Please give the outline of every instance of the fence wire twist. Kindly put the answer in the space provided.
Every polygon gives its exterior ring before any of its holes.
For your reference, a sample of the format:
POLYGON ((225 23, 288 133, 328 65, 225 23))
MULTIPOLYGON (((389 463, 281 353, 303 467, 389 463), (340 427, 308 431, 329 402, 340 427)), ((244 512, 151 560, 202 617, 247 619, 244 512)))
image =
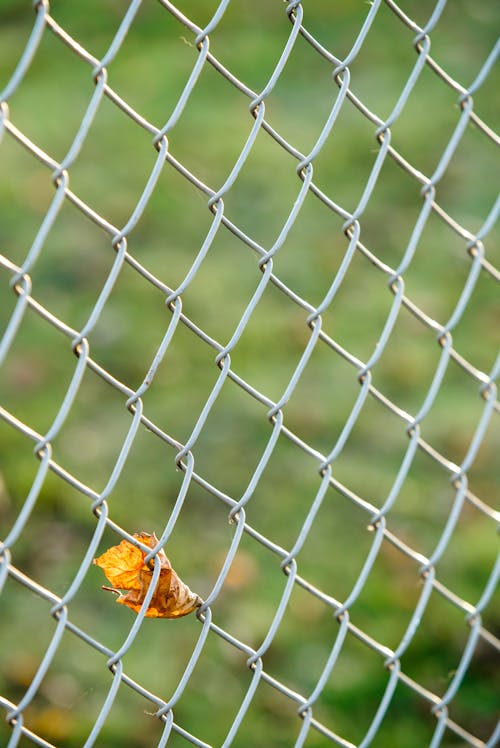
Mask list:
MULTIPOLYGON (((122 685, 136 692, 161 723, 160 747, 171 739, 198 746, 210 745, 200 728, 174 716, 184 693, 211 640, 219 639, 244 656, 249 673, 246 689, 221 743, 224 748, 246 737, 244 720, 264 683, 295 707, 297 748, 311 742, 365 748, 375 740, 399 690, 406 689, 433 718, 431 748, 455 739, 472 746, 495 746, 500 740, 500 722, 485 736, 454 719, 454 703, 480 644, 498 656, 500 641, 482 617, 492 601, 500 572, 500 557, 489 557, 490 574, 474 599, 465 599, 440 577, 439 567, 467 505, 478 511, 494 534, 500 512, 469 487, 469 474, 499 407, 495 382, 500 370, 500 356, 488 372, 478 369, 454 341, 480 279, 500 277, 484 248, 499 213, 498 198, 475 232, 444 209, 439 186, 472 125, 492 157, 499 138, 475 110, 473 97, 492 73, 500 45, 470 63, 472 83, 459 84, 431 55, 431 37, 438 32, 447 1, 439 1, 421 27, 392 0, 375 0, 360 13, 359 33, 343 59, 320 42, 308 26, 308 4, 292 0, 282 7, 288 35, 264 88, 253 91, 217 58, 216 32, 224 25, 229 0, 220 3, 203 29, 167 0, 158 0, 166 20, 192 49, 193 65, 180 96, 165 122, 154 123, 116 92, 110 71, 144 2, 132 0, 103 57, 96 57, 57 20, 57 2, 37 0, 30 37, 0 97, 0 131, 5 143, 15 141, 50 173, 55 193, 23 262, 14 261, 6 245, 0 263, 12 294, 2 293, 2 305, 16 298, 0 342, 0 363, 9 364, 9 354, 29 315, 56 331, 76 358, 70 381, 47 430, 40 432, 8 407, 0 406, 1 420, 32 446, 38 471, 10 529, 2 533, 0 583, 12 580, 45 602, 57 626, 21 697, 0 696, 10 730, 9 747, 18 746, 23 738, 41 747, 54 745, 30 721, 29 712, 67 632, 101 655, 113 677, 84 745, 97 745, 122 685), (127 658, 144 623, 144 604, 118 649, 112 649, 71 619, 72 603, 78 595, 107 530, 131 541, 134 530, 113 517, 124 490, 114 491, 143 426, 166 447, 183 479, 150 558, 155 564, 154 586, 159 574, 158 550, 168 543, 183 512, 189 513, 188 496, 195 486, 227 507, 233 533, 216 578, 197 613, 200 631, 172 694, 155 693, 127 672, 127 658), (105 102, 122 111, 134 128, 149 134, 154 162, 140 196, 124 225, 117 225, 71 188, 71 171, 84 156, 85 143, 105 102), (108 236, 112 265, 83 326, 75 328, 38 299, 34 272, 63 208, 68 204, 108 236), (60 161, 33 140, 8 109, 36 61, 41 44, 47 37, 84 63, 95 88, 69 148, 60 161), (35 516, 40 497, 50 474, 85 498, 95 525, 83 557, 63 594, 56 593, 16 566, 16 545, 35 516), (203 74, 210 69, 248 110, 249 124, 245 142, 221 187, 210 186, 178 157, 170 143, 203 74), (152 200, 161 175, 172 169, 202 196, 211 215, 209 229, 183 280, 174 286, 140 261, 134 233, 152 200), (93 337, 126 266, 155 293, 162 295, 167 317, 160 341, 138 388, 122 381, 93 355, 93 337), (264 410, 271 429, 242 495, 230 495, 197 467, 196 448, 221 392, 233 387, 264 410), (118 456, 102 490, 65 467, 54 444, 80 395, 83 379, 91 373, 117 394, 130 415, 126 436, 117 447, 118 456), (273 287, 291 308, 304 315, 308 339, 280 397, 275 399, 239 372, 232 358, 266 292, 273 287), (227 341, 217 340, 183 309, 183 301, 220 233, 226 229, 255 261, 260 277, 227 341), (224 204, 260 139, 264 138, 295 166, 297 194, 273 244, 264 247, 235 220, 224 204), (330 492, 363 513, 371 544, 348 594, 342 600, 301 573, 301 554, 330 492), (259 646, 251 646, 218 621, 216 605, 245 536, 275 557, 285 579, 270 624, 259 646), (286 409, 318 348, 347 364, 360 389, 334 443, 324 453, 287 424, 286 409), (159 370, 181 329, 212 351, 217 377, 185 440, 163 428, 163 419, 145 409, 145 397, 161 376, 159 370), (317 477, 317 488, 293 543, 287 548, 252 524, 248 508, 282 438, 306 455, 317 477), (346 240, 341 261, 320 303, 312 303, 280 276, 278 260, 307 200, 313 199, 340 220, 346 240), (273 126, 268 107, 290 57, 305 51, 321 59, 332 80, 332 105, 311 150, 302 152, 273 126), (271 650, 297 587, 329 611, 337 626, 312 689, 301 693, 273 673, 271 650), (356 493, 335 468, 369 402, 380 404, 408 441, 384 502, 356 493), (347 642, 354 638, 377 657, 387 679, 361 739, 353 744, 318 707, 347 642), (358 96, 352 69, 381 13, 388 13, 415 49, 415 62, 388 117, 382 118, 358 96), (404 559, 412 565, 422 587, 397 646, 387 646, 358 625, 353 607, 361 596, 384 546, 394 550, 394 575, 404 559), (433 216, 460 242, 467 269, 465 280, 448 320, 437 320, 407 292, 405 281, 433 216), (373 351, 363 360, 339 342, 326 317, 357 257, 374 268, 392 298, 373 351), (411 414, 377 384, 375 372, 400 318, 407 312, 421 330, 433 332, 440 354, 421 405, 411 414), (456 101, 456 122, 431 174, 423 174, 399 149, 393 132, 425 73, 456 101), (393 267, 380 258, 361 226, 384 167, 391 162, 420 189, 421 204, 399 263, 393 267), (424 454, 451 484, 455 496, 432 552, 424 554, 400 533, 391 518, 418 454, 424 454), (434 692, 405 672, 405 655, 419 633, 429 602, 436 593, 463 617, 464 651, 441 693, 434 692), (342 112, 349 108, 370 127, 375 148, 369 173, 353 210, 337 201, 334 183, 321 188, 314 172, 342 112), (453 366, 475 387, 481 412, 462 461, 457 464, 424 436, 424 425, 453 366)), ((324 24, 335 24, 335 8, 324 7, 324 24)), ((304 246, 302 262, 315 262, 304 246)), ((325 390, 325 408, 334 397, 325 390)))

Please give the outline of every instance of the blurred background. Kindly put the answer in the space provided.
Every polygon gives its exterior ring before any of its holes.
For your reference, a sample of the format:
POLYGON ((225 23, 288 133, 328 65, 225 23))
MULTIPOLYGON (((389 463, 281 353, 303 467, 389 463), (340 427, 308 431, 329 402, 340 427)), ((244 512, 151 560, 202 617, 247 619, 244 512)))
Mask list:
MULTIPOLYGON (((120 51, 108 68, 108 85, 157 128, 169 119, 197 57, 194 36, 156 1, 144 0, 120 51)), ((105 98, 70 174, 70 188, 112 225, 126 225, 156 160, 151 135, 105 98)), ((66 200, 31 273, 34 299, 77 331, 85 324, 115 259, 109 236, 66 200)), ((9 101, 11 123, 59 162, 69 149, 94 90, 91 67, 47 30, 26 76, 9 101)), ((172 155, 213 190, 219 189, 230 173, 253 125, 246 97, 206 64, 181 118, 168 137, 172 155)), ((67 631, 35 698, 24 714, 25 724, 55 746, 75 748, 85 742, 112 682, 104 656, 67 631)), ((129 253, 173 290, 184 280, 212 224, 206 196, 167 163, 141 219, 128 238, 129 253)), ((82 560, 96 524, 89 499, 52 473, 13 551, 13 565, 58 596, 65 594, 82 560)), ((76 364, 69 339, 28 309, 0 373, 0 406, 40 433, 46 433, 59 409, 76 364)), ((90 338, 92 359, 133 390, 140 386, 172 317, 162 293, 126 264, 90 338)), ((272 432, 265 406, 227 380, 194 447, 195 472, 237 501, 244 494, 272 432)), ((96 492, 104 490, 131 422, 124 396, 88 369, 72 409, 53 443, 54 460, 96 492)), ((274 402, 282 396, 310 337, 306 311, 269 284, 231 356, 233 371, 274 402)), ((257 254, 222 226, 196 277, 182 297, 184 313, 214 339, 227 344, 261 278, 257 254)), ((297 161, 262 131, 233 187, 224 198, 226 217, 266 250, 273 246, 298 194, 297 161)), ((367 529, 370 516, 333 487, 327 494, 297 561, 300 575, 340 602, 348 597, 374 539, 367 529)), ((219 374, 213 348, 180 324, 144 402, 145 415, 181 444, 187 441, 219 374)), ((284 412, 285 425, 312 449, 330 453, 359 395, 356 367, 320 341, 284 412)), ((109 504, 111 519, 129 532, 163 532, 184 477, 175 464, 175 449, 141 427, 109 504)), ((211 634, 175 713, 175 722, 210 745, 221 746, 251 681, 244 653, 211 634)), ((247 507, 247 523, 281 547, 291 550, 320 484, 318 461, 282 435, 247 507)), ((279 557, 245 534, 226 582, 213 607, 214 622, 249 646, 258 648, 267 633, 286 583, 279 557)), ((266 106, 266 121, 303 154, 311 151, 338 94, 330 63, 300 37, 266 106)), ((348 248, 342 219, 310 193, 274 263, 274 273, 312 306, 321 304, 348 248)), ((336 480, 377 508, 384 504, 408 446, 404 421, 369 397, 332 471, 336 480)), ((232 3, 210 39, 210 51, 245 84, 259 93, 266 86, 291 30, 284 3, 232 3)), ((266 672, 306 698, 314 689, 339 629, 330 608, 296 585, 286 615, 263 662, 266 672)), ((347 741, 358 745, 370 725, 389 678, 381 657, 350 634, 314 710, 315 716, 347 741)), ((50 170, 6 133, 0 145, 1 254, 21 266, 54 195, 50 170)), ((193 482, 166 550, 176 570, 195 592, 207 597, 219 574, 234 533, 225 504, 193 482)), ((16 703, 25 693, 56 627, 48 603, 10 577, 3 590, 0 618, 0 694, 16 703)), ((381 119, 389 117, 415 63, 414 34, 383 3, 351 70, 351 90, 381 119)), ((364 589, 350 611, 353 623, 386 647, 397 648, 422 590, 418 564, 384 541, 364 589)), ((406 295, 429 316, 444 326, 457 304, 472 265, 463 240, 432 213, 405 278, 406 295)), ((366 362, 374 351, 393 301, 384 272, 357 253, 323 322, 326 333, 353 356, 366 362)), ((421 173, 432 175, 460 117, 456 93, 426 67, 392 129, 392 145, 421 173)), ((402 410, 415 415, 423 403, 441 355, 435 333, 403 308, 373 375, 373 384, 402 410)), ((314 182, 345 211, 355 211, 378 151, 374 126, 347 101, 314 166, 314 182)), ((432 554, 455 500, 448 473, 424 452, 418 452, 388 520, 389 530, 419 553, 432 554)), ((361 221, 362 243, 392 269, 400 263, 422 204, 419 183, 387 158, 361 221)), ((452 218, 474 234, 482 227, 496 196, 493 143, 479 129, 469 126, 437 189, 437 202, 452 218)), ((431 37, 433 58, 466 88, 472 83, 496 40, 500 10, 493 0, 449 2, 431 37)), ((433 592, 417 633, 401 662, 405 673, 431 692, 443 695, 459 663, 470 631, 462 611, 433 592)), ((165 701, 173 694, 201 630, 195 615, 176 621, 146 620, 124 660, 125 672, 165 701)), ((477 503, 466 502, 437 571, 438 580, 473 606, 479 600, 493 565, 499 544, 494 521, 477 503)), ((452 360, 422 430, 423 438, 451 462, 461 464, 485 406, 476 381, 452 360)), ((491 371, 498 346, 498 293, 491 275, 482 271, 453 337, 455 350, 481 372, 491 371)), ((498 717, 494 682, 500 660, 481 638, 449 715, 479 740, 488 740, 498 717)), ((5 538, 20 511, 38 468, 31 440, 0 419, 0 537, 5 538)), ((97 59, 105 54, 127 8, 125 0, 52 0, 51 17, 97 59)), ((277 748, 294 745, 301 726, 294 703, 262 682, 232 745, 277 748)), ((92 566, 69 609, 70 620, 114 651, 122 645, 135 616, 101 591, 102 572, 92 566)), ((365 0, 304 1, 304 24, 319 42, 341 59, 349 53, 370 7, 365 0)), ((152 704, 122 684, 97 744, 143 748, 158 744, 162 729, 152 704)), ((401 683, 372 746, 417 748, 429 744, 436 724, 427 702, 401 683)), ((27 42, 35 18, 30 1, 2 0, 0 7, 0 88, 9 80, 27 42)), ((492 507, 498 478, 499 418, 489 428, 468 477, 471 492, 492 507)), ((493 74, 474 95, 474 111, 492 127, 499 113, 493 74)), ((175 6, 203 28, 217 8, 216 2, 179 0, 175 6)), ((16 303, 8 272, 0 266, 0 331, 4 330, 16 303)), ((484 612, 484 628, 500 636, 500 601, 497 594, 484 612)), ((425 25, 435 3, 399 3, 418 24, 425 25)), ((485 239, 487 258, 498 265, 498 231, 485 239)), ((332 744, 312 729, 305 744, 310 748, 332 744)), ((101 551, 120 539, 106 530, 101 551)), ((464 744, 447 731, 441 746, 464 744)), ((6 744, 11 731, 0 722, 0 744, 6 744)), ((168 745, 189 745, 174 733, 168 745)))

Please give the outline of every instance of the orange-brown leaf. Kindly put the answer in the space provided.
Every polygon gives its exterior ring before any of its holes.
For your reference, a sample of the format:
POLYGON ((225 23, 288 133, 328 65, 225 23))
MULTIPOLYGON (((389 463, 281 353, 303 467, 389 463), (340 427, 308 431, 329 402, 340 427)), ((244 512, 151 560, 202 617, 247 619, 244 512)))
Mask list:
POLYGON ((144 555, 140 549, 133 545, 128 540, 122 540, 119 545, 110 548, 98 558, 94 559, 94 564, 98 565, 103 571, 112 586, 122 589, 139 589, 138 574, 143 564, 144 555))
MULTIPOLYGON (((117 602, 131 608, 137 613, 140 609, 150 585, 154 569, 143 563, 146 553, 124 539, 120 544, 109 549, 93 562, 100 566, 113 587, 109 589, 118 595, 117 602)), ((160 573, 157 585, 145 614, 147 617, 172 618, 184 616, 196 609, 201 603, 200 598, 189 589, 176 574, 162 548, 156 555, 160 562, 160 573)), ((150 548, 156 547, 158 540, 154 534, 137 533, 132 536, 150 548)))

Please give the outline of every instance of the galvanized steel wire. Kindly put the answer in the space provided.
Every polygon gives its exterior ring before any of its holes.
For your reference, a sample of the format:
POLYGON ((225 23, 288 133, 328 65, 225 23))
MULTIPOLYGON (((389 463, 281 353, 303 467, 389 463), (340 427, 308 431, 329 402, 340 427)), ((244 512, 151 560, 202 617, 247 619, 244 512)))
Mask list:
MULTIPOLYGON (((22 738, 47 748, 53 744, 31 730, 25 715, 49 669, 66 631, 101 654, 112 675, 108 692, 85 743, 85 748, 99 744, 101 731, 122 685, 137 692, 164 727, 158 746, 167 746, 172 732, 192 746, 210 745, 187 724, 176 723, 175 711, 210 636, 219 637, 245 656, 250 675, 247 690, 221 746, 227 748, 244 728, 243 722, 260 682, 265 682, 296 706, 297 748, 305 745, 311 732, 318 732, 327 744, 353 747, 353 743, 315 715, 315 706, 332 674, 347 637, 353 637, 378 656, 388 680, 359 748, 372 744, 397 688, 408 688, 435 717, 431 748, 441 745, 446 733, 470 746, 496 746, 500 738, 500 721, 487 740, 481 739, 453 719, 453 700, 465 677, 479 641, 499 653, 498 633, 484 627, 482 616, 494 596, 500 573, 500 556, 491 559, 491 574, 473 600, 465 600, 439 578, 439 562, 446 551, 466 503, 475 506, 495 532, 500 513, 487 496, 476 496, 469 488, 468 474, 493 420, 500 416, 496 382, 500 369, 500 356, 490 371, 481 371, 455 346, 454 338, 479 279, 488 276, 498 281, 500 276, 485 248, 499 213, 500 199, 487 211, 478 232, 457 221, 440 203, 439 184, 471 125, 493 152, 500 139, 475 110, 473 97, 492 73, 500 51, 500 42, 480 60, 471 60, 471 83, 466 85, 454 79, 431 55, 431 39, 447 3, 441 0, 421 27, 392 0, 375 0, 369 4, 349 53, 341 60, 308 30, 308 4, 293 0, 282 7, 289 34, 266 84, 260 91, 252 90, 218 59, 209 39, 223 21, 230 1, 220 2, 207 26, 200 28, 171 1, 159 0, 168 23, 176 24, 192 46, 193 66, 176 104, 165 122, 152 123, 114 90, 108 72, 136 18, 143 1, 132 0, 105 54, 99 60, 55 20, 48 0, 33 3, 33 25, 23 53, 0 95, 0 135, 15 140, 50 173, 55 193, 22 264, 10 259, 8 246, 1 249, 0 266, 16 301, 0 340, 0 364, 7 360, 26 315, 34 315, 64 338, 76 357, 72 378, 49 428, 43 434, 0 404, 0 418, 31 444, 39 468, 14 524, 4 533, 0 551, 0 578, 2 585, 10 578, 46 602, 57 626, 25 694, 17 702, 0 693, 0 703, 12 731, 9 746, 14 748, 22 738), (152 693, 126 673, 126 656, 144 622, 144 610, 135 619, 121 647, 114 652, 71 621, 71 607, 107 529, 130 541, 135 528, 120 526, 113 518, 114 490, 139 430, 145 428, 165 444, 184 479, 162 530, 157 548, 147 553, 155 568, 151 595, 160 572, 156 554, 170 539, 193 483, 225 505, 234 531, 218 577, 198 612, 199 637, 172 695, 152 693), (71 189, 71 174, 105 99, 150 136, 154 161, 139 198, 125 225, 117 226, 71 189), (63 206, 68 203, 108 235, 112 265, 84 325, 77 330, 40 303, 31 276, 63 206), (96 87, 69 148, 59 161, 33 141, 10 114, 9 101, 21 87, 46 34, 83 61, 96 87), (16 545, 36 505, 49 472, 78 491, 96 520, 89 547, 64 595, 48 590, 16 567, 16 545), (173 169, 198 190, 211 214, 211 226, 182 282, 173 288, 139 261, 131 248, 130 236, 146 210, 163 171, 173 169), (224 183, 218 188, 208 185, 177 158, 168 138, 179 122, 204 70, 209 68, 240 97, 249 114, 249 133, 224 183), (144 362, 145 377, 137 389, 118 379, 92 356, 92 338, 125 264, 164 299, 167 323, 152 360, 144 362), (118 394, 130 415, 129 427, 106 485, 100 491, 85 483, 56 460, 52 445, 70 414, 88 370, 118 394), (222 389, 236 386, 242 394, 263 406, 272 429, 242 496, 230 496, 196 470, 195 448, 222 389), (295 308, 306 314, 307 342, 281 397, 273 399, 239 374, 231 358, 266 290, 272 286, 295 308), (183 297, 205 261, 218 231, 226 228, 255 259, 261 276, 227 342, 216 340, 183 311, 183 297), (349 595, 339 601, 301 575, 300 553, 328 493, 332 489, 364 512, 372 543, 349 595), (267 138, 293 162, 297 177, 297 195, 273 245, 265 248, 233 221, 224 204, 260 137, 267 138), (212 351, 217 376, 188 437, 182 443, 145 412, 143 400, 181 326, 212 351), (275 556, 284 575, 283 589, 267 632, 259 647, 253 647, 219 625, 212 608, 223 588, 244 534, 275 556), (359 393, 333 446, 323 454, 288 426, 284 411, 318 346, 345 360, 359 384, 359 393), (319 476, 319 484, 292 547, 284 548, 252 526, 246 512, 281 436, 309 457, 319 476), (266 659, 297 585, 329 609, 339 628, 314 689, 299 694, 266 669, 266 659), (312 197, 341 219, 347 241, 342 261, 319 305, 313 304, 282 279, 274 265, 308 197, 312 197), (304 154, 273 127, 265 109, 299 39, 331 69, 333 104, 310 151, 304 154), (385 501, 379 506, 368 496, 359 496, 337 477, 335 467, 368 401, 377 401, 397 422, 408 438, 407 448, 385 501), (392 649, 358 627, 350 611, 364 589, 383 544, 389 544, 413 565, 422 582, 419 597, 399 644, 392 649), (404 29, 412 32, 416 60, 390 115, 383 119, 356 95, 350 70, 384 6, 404 29), (323 319, 344 281, 354 257, 363 257, 376 269, 393 298, 373 352, 363 361, 339 343, 323 319), (433 214, 460 240, 468 267, 466 280, 448 320, 433 319, 407 292, 405 278, 433 214), (377 387, 373 372, 384 353, 402 311, 406 309, 418 325, 433 332, 441 353, 423 402, 416 413, 409 413, 377 387), (434 551, 426 556, 394 531, 390 516, 418 453, 425 453, 446 476, 454 491, 454 500, 434 551), (457 110, 456 123, 431 174, 424 174, 400 152, 392 131, 425 71, 430 71, 446 91, 454 94, 457 110), (433 592, 462 614, 467 636, 462 656, 443 693, 433 693, 405 673, 404 656, 414 638, 433 592), (385 164, 390 161, 420 187, 421 207, 398 266, 392 267, 378 257, 361 232, 363 219, 385 164), (334 184, 328 192, 315 182, 315 167, 344 107, 353 107, 372 129, 376 152, 357 205, 350 209, 336 201, 334 184), (482 412, 462 462, 456 464, 425 439, 422 428, 451 366, 459 367, 475 388, 482 412)), ((325 22, 335 18, 335 6, 325 9, 325 22)), ((4 283, 1 303, 8 297, 4 283)))

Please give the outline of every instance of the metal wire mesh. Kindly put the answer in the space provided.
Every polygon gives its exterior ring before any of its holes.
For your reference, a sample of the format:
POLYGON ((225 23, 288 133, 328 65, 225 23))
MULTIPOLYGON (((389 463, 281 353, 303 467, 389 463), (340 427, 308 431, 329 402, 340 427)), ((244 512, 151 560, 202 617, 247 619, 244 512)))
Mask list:
POLYGON ((4 479, 0 578, 3 586, 4 672, 0 697, 8 745, 369 745, 498 745, 500 723, 492 705, 499 627, 497 527, 500 513, 493 503, 498 412, 493 283, 500 277, 487 247, 500 207, 490 169, 499 140, 491 128, 491 86, 499 45, 489 48, 491 5, 475 3, 480 34, 470 46, 461 83, 430 47, 446 29, 461 53, 471 15, 444 1, 408 8, 389 0, 355 4, 257 3, 244 12, 230 2, 195 4, 132 1, 124 14, 120 2, 97 13, 104 54, 95 53, 92 34, 76 33, 63 3, 41 0, 12 13, 25 35, 24 49, 5 47, 6 84, 0 97, 4 180, 22 185, 21 219, 13 220, 15 198, 3 189, 5 235, 0 260, 2 291, 2 445, 4 479), (147 621, 144 607, 135 619, 104 596, 92 560, 104 546, 152 528, 204 602, 195 617, 178 622, 147 621), (156 38, 165 43, 161 66, 146 41, 129 40, 153 10, 156 38), (165 98, 136 109, 140 89, 150 77, 166 81, 165 98), (106 732, 122 702, 127 734, 106 732), (51 93, 36 100, 34 72, 50 81, 51 93), (379 61, 385 55, 399 91, 380 78, 379 61), (355 154, 341 134, 352 130, 364 146, 355 154), (351 39, 340 21, 352 13, 358 29, 351 39), (266 28, 272 28, 272 60, 263 59, 266 28), (64 66, 79 65, 74 82, 64 80, 64 66), (52 125, 36 139, 42 111, 52 125), (176 67, 181 69, 182 86, 168 88, 176 67), (165 476, 161 491, 152 487, 152 473, 165 476), (255 87, 257 58, 267 74, 255 87), (314 138, 303 137, 305 121, 312 123, 314 138), (126 718, 140 723, 141 743, 126 718), (450 638, 452 657, 439 660, 450 638), (406 116, 416 127, 399 130, 406 116), (413 724, 423 728, 412 744, 413 724))

